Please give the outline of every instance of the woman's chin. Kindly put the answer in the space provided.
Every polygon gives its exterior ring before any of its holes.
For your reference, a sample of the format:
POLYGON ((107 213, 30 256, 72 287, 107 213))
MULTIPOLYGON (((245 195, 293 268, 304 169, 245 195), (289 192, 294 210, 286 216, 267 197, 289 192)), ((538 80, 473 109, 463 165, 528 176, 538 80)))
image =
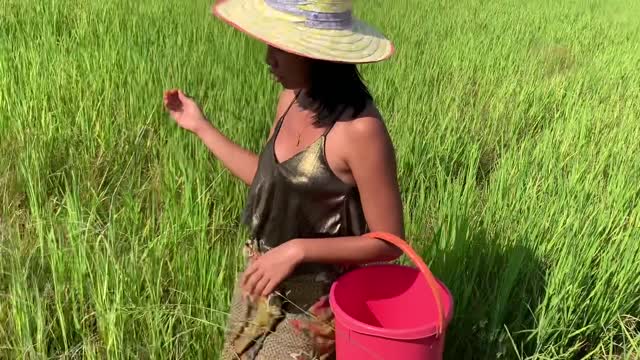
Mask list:
POLYGON ((281 85, 284 89, 291 90, 296 90, 302 88, 304 85, 299 81, 291 81, 291 80, 284 77, 273 74, 272 73, 272 77, 273 81, 281 85))
POLYGON ((297 90, 301 88, 302 87, 299 83, 287 81, 282 79, 277 79, 276 81, 284 88, 288 90, 297 90))
POLYGON ((276 80, 284 89, 291 90, 295 89, 296 88, 290 85, 292 84, 290 84, 285 81, 280 80, 276 80))
POLYGON ((279 77, 275 75, 272 75, 272 80, 276 83, 281 85, 285 88, 288 88, 286 82, 284 81, 279 77))

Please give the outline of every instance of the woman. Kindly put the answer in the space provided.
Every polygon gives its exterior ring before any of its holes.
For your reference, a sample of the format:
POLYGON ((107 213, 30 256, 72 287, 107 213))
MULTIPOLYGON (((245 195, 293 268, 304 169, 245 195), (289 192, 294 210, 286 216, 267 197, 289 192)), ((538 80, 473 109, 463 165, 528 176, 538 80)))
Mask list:
POLYGON ((179 126, 196 134, 227 169, 250 187, 243 220, 250 229, 251 238, 247 243, 247 267, 238 279, 232 302, 223 352, 223 359, 325 359, 333 356, 334 346, 330 310, 326 300, 332 282, 352 265, 397 259, 401 250, 383 241, 363 236, 368 231, 383 231, 404 237, 402 204, 397 182, 394 149, 386 128, 366 87, 359 77, 356 64, 384 60, 392 54, 393 48, 389 40, 351 16, 351 2, 347 0, 225 0, 214 4, 214 14, 235 27, 267 43, 267 62, 273 75, 283 87, 279 99, 274 123, 263 151, 258 155, 240 147, 223 135, 207 120, 196 103, 179 90, 165 92, 164 103, 179 126))

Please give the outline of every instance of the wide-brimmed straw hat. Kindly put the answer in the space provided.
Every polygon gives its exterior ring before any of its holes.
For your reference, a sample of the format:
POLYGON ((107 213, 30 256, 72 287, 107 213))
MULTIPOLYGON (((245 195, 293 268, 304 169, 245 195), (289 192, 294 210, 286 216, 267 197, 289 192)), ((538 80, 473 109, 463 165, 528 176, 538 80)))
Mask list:
POLYGON ((351 63, 370 63, 385 60, 394 53, 394 47, 391 41, 378 30, 354 17, 352 11, 353 5, 352 0, 218 0, 213 6, 213 14, 239 30, 267 44, 291 53, 315 59, 351 63))

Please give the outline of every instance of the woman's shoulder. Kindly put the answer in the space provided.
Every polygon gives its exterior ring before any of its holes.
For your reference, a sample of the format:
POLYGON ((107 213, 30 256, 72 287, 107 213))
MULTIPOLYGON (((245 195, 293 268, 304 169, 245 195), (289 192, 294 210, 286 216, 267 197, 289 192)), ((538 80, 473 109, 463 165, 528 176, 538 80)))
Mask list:
POLYGON ((341 149, 340 156, 345 163, 354 171, 353 166, 358 165, 360 171, 369 171, 360 164, 372 164, 376 163, 384 169, 388 169, 387 166, 393 166, 395 155, 394 145, 382 116, 375 105, 371 104, 362 112, 358 115, 345 118, 340 120, 334 125, 333 134, 334 137, 332 143, 341 149))
POLYGON ((351 115, 338 121, 337 126, 341 128, 340 130, 346 138, 357 141, 358 140, 366 141, 367 139, 375 141, 386 141, 388 138, 388 133, 386 125, 380 112, 375 103, 370 102, 361 113, 355 116, 351 115))

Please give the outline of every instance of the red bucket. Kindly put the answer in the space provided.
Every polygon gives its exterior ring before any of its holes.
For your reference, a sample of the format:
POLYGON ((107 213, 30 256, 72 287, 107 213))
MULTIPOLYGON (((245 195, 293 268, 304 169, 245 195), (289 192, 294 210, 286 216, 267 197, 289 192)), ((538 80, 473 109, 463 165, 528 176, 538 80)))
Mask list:
POLYGON ((349 272, 338 279, 332 286, 330 294, 330 305, 335 316, 336 352, 337 360, 396 360, 441 360, 444 350, 445 330, 453 315, 453 298, 446 286, 434 277, 424 262, 406 242, 392 234, 376 232, 363 235, 390 242, 402 249, 418 268, 393 264, 375 265, 365 266, 349 272))

